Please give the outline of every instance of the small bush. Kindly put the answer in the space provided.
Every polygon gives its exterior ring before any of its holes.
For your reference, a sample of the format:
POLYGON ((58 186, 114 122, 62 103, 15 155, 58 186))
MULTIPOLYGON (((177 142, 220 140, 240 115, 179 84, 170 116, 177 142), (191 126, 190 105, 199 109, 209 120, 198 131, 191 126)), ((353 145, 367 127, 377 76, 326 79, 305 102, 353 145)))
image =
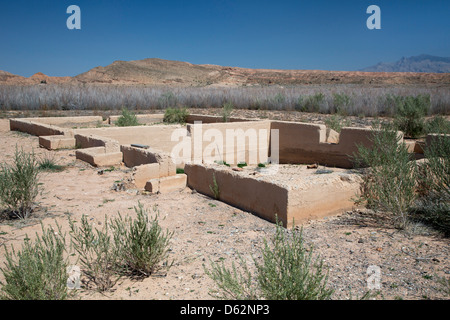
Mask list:
POLYGON ((348 108, 352 105, 352 101, 350 96, 344 93, 333 93, 333 102, 334 112, 339 114, 344 115, 348 114, 348 108))
POLYGON ((310 95, 299 98, 298 102, 295 108, 296 108, 297 111, 308 112, 320 112, 323 107, 325 103, 325 96, 324 94, 319 92, 313 95, 310 95))
POLYGON ((164 261, 165 266, 168 268, 171 266, 167 263, 168 253, 169 243, 173 234, 168 231, 164 232, 158 222, 158 214, 151 219, 141 203, 135 209, 137 215, 136 219, 124 218, 119 214, 118 218, 113 219, 111 226, 114 236, 114 240, 115 244, 118 248, 117 253, 120 260, 120 265, 124 273, 140 277, 148 277, 158 268, 160 263, 164 261))
POLYGON ((433 133, 450 134, 450 121, 439 115, 438 115, 426 122, 425 129, 426 133, 433 133))
POLYGON ((232 112, 234 108, 233 104, 229 102, 228 102, 224 104, 221 111, 222 121, 225 122, 229 122, 230 117, 232 112))
POLYGON ((135 114, 125 108, 122 109, 122 114, 115 123, 116 125, 117 126, 122 127, 135 126, 139 126, 139 123, 135 114))
POLYGON ((34 153, 27 153, 23 151, 23 149, 20 150, 16 147, 13 164, 7 164, 4 163, 0 164, 0 203, 8 208, 6 209, 15 216, 21 219, 25 219, 32 213, 34 202, 39 193, 38 174, 39 176, 38 162, 34 153))
POLYGON ((0 294, 0 299, 15 300, 63 300, 67 298, 67 282, 68 276, 67 271, 68 261, 64 258, 65 246, 65 240, 59 228, 57 233, 52 227, 45 229, 41 223, 43 234, 42 236, 37 236, 36 240, 33 244, 27 236, 21 250, 17 252, 12 247, 12 252, 6 251, 6 258, 5 267, 0 269, 3 274, 5 283, 0 283, 2 286, 0 294))
POLYGON ((430 144, 424 150, 426 161, 421 164, 418 171, 419 199, 417 205, 414 209, 416 216, 421 218, 446 234, 450 236, 450 138, 443 135, 438 135, 433 138, 430 144))
POLYGON ((46 155, 38 160, 38 169, 42 171, 55 172, 60 172, 64 170, 64 166, 58 165, 55 160, 54 157, 49 154, 46 155))
POLYGON ((188 109, 184 108, 167 108, 164 115, 163 122, 169 124, 185 124, 189 115, 188 109))
POLYGON ((358 146, 358 154, 354 156, 356 163, 363 167, 368 167, 363 176, 362 191, 360 200, 365 201, 368 207, 377 211, 389 212, 393 214, 395 226, 402 229, 407 227, 409 211, 415 199, 415 192, 416 184, 415 179, 416 169, 416 165, 414 161, 410 161, 410 156, 404 143, 399 144, 400 138, 397 131, 385 126, 383 127, 374 127, 374 132, 371 139, 373 143, 372 147, 358 146))
POLYGON ((209 187, 214 196, 214 197, 217 201, 220 197, 220 190, 214 173, 213 176, 213 185, 210 185, 209 187))
POLYGON ((394 123, 397 129, 404 132, 405 136, 413 138, 416 138, 425 133, 425 117, 428 113, 430 108, 431 102, 429 95, 419 95, 415 97, 411 96, 402 97, 398 97, 395 99, 396 103, 394 123))
MULTIPOLYGON (((168 245, 173 233, 162 230, 158 222, 158 215, 151 219, 140 203, 135 209, 137 215, 137 219, 124 218, 120 215, 110 220, 106 218, 101 230, 95 229, 88 221, 86 216, 82 216, 80 228, 76 226, 71 220, 70 224, 73 247, 79 255, 83 273, 88 277, 89 282, 94 283, 99 291, 105 291, 111 289, 120 278, 125 275, 144 277, 149 276, 158 268, 158 264, 168 257, 168 245)), ((164 264, 169 269, 170 264, 164 264)))
POLYGON ((178 102, 178 100, 174 93, 170 91, 169 91, 162 94, 161 95, 158 99, 158 106, 160 109, 175 108, 178 102))
POLYGON ((212 294, 219 294, 219 298, 226 299, 256 299, 279 300, 329 300, 334 290, 327 288, 328 272, 321 259, 313 256, 313 248, 305 246, 301 231, 293 230, 289 232, 277 223, 275 234, 270 244, 265 240, 261 254, 261 261, 253 257, 256 271, 254 278, 243 258, 240 256, 240 269, 233 262, 231 270, 225 267, 224 262, 219 263, 211 262, 211 269, 204 268, 206 273, 215 282, 219 289, 216 291, 212 290, 212 294))
POLYGON ((78 228, 71 219, 69 221, 71 232, 71 238, 74 249, 79 255, 83 273, 87 276, 89 283, 94 283, 99 291, 105 291, 113 287, 115 283, 119 280, 120 274, 116 271, 120 262, 117 252, 118 250, 114 244, 109 228, 108 220, 105 218, 102 230, 95 229, 84 214, 81 219, 81 224, 78 228))
POLYGON ((340 115, 335 114, 331 116, 326 118, 325 123, 326 126, 331 129, 335 130, 336 132, 340 132, 343 127, 347 127, 351 126, 351 121, 340 116, 340 115))
POLYGON ((247 165, 247 163, 245 162, 241 162, 237 164, 237 167, 242 168, 246 167, 247 165))

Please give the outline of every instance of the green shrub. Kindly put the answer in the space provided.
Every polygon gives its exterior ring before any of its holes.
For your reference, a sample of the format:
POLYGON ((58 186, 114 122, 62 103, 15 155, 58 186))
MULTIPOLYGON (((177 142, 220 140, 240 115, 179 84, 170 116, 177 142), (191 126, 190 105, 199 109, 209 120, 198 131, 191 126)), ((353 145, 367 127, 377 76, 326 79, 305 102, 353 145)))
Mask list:
POLYGON ((213 185, 210 185, 209 187, 214 196, 214 197, 217 201, 220 197, 220 190, 214 173, 213 176, 213 185))
POLYGON ((95 229, 84 214, 81 219, 81 224, 78 228, 70 218, 69 221, 71 232, 71 239, 74 250, 78 253, 81 265, 82 272, 87 276, 89 286, 92 282, 99 291, 105 291, 113 287, 120 277, 120 273, 118 273, 118 267, 120 261, 117 253, 118 249, 115 245, 109 229, 109 224, 106 217, 101 230, 95 229))
POLYGON ((325 95, 322 93, 315 93, 317 94, 300 97, 298 102, 296 106, 296 110, 304 112, 318 112, 322 109, 321 108, 325 102, 325 95))
POLYGON ((331 116, 326 118, 325 123, 326 126, 331 129, 335 130, 336 132, 340 132, 343 127, 347 127, 351 126, 351 121, 339 115, 335 114, 334 114, 331 116))
POLYGON ((420 197, 414 211, 417 216, 444 232, 445 234, 450 235, 450 138, 443 135, 437 135, 425 149, 424 152, 426 159, 419 167, 418 174, 419 193, 420 197))
POLYGON ((313 248, 305 246, 301 231, 293 230, 289 232, 277 223, 275 234, 270 244, 264 240, 264 246, 261 252, 261 260, 253 257, 253 261, 255 265, 255 277, 250 271, 244 259, 240 257, 240 268, 236 268, 234 261, 231 269, 226 268, 223 261, 218 263, 210 262, 211 268, 205 268, 206 275, 213 279, 219 290, 210 290, 214 294, 219 294, 219 298, 226 299, 256 299, 279 300, 329 300, 333 291, 327 287, 328 271, 321 260, 313 255, 313 248))
POLYGON ((230 102, 228 102, 224 104, 221 111, 222 121, 225 122, 229 122, 230 117, 232 112, 234 108, 233 104, 230 102))
POLYGON ((114 240, 115 244, 118 248, 117 253, 120 260, 120 266, 125 274, 141 277, 148 277, 158 268, 162 261, 168 269, 171 266, 167 263, 169 244, 173 233, 166 231, 164 232, 158 222, 158 213, 151 219, 141 203, 134 209, 138 216, 134 219, 129 217, 124 218, 120 215, 112 220, 111 226, 114 236, 114 240))
POLYGON ((247 166, 247 163, 245 162, 241 162, 237 164, 237 167, 242 168, 247 166))
POLYGON ((427 121, 425 127, 426 134, 433 133, 450 134, 450 121, 439 115, 438 115, 436 116, 435 116, 431 119, 427 121))
POLYGON ((363 167, 367 167, 363 176, 363 180, 360 201, 365 201, 368 207, 376 211, 380 211, 392 213, 394 218, 394 225, 399 228, 406 228, 408 221, 409 209, 411 208, 415 199, 415 191, 416 185, 415 181, 416 165, 414 161, 411 161, 406 145, 399 142, 401 138, 397 131, 385 126, 383 127, 374 127, 374 132, 371 139, 373 144, 370 148, 358 144, 358 151, 355 156, 355 160, 357 164, 363 167))
POLYGON ((60 172, 64 170, 64 166, 58 165, 54 157, 49 154, 45 155, 47 156, 41 157, 38 161, 38 169, 42 171, 56 172, 60 172))
POLYGON ((178 102, 178 100, 174 93, 170 91, 169 91, 162 94, 161 95, 158 99, 158 106, 160 109, 175 108, 178 102))
POLYGON ((64 257, 65 247, 65 241, 59 226, 57 232, 51 227, 46 230, 41 223, 43 234, 37 237, 34 243, 29 240, 27 235, 21 250, 16 252, 12 246, 12 253, 7 250, 5 256, 6 258, 5 267, 0 267, 0 270, 3 274, 5 283, 1 283, 0 299, 17 300, 63 300, 67 298, 67 282, 68 276, 67 272, 68 262, 64 257))
POLYGON ((135 114, 125 108, 122 109, 122 114, 115 123, 116 125, 117 126, 122 127, 135 126, 139 126, 139 123, 135 114))
POLYGON ((352 102, 351 97, 347 95, 344 93, 333 93, 333 102, 334 112, 339 114, 344 115, 348 114, 348 108, 351 106, 352 102))
POLYGON ((419 95, 415 97, 412 96, 400 97, 395 98, 396 103, 394 123, 397 129, 404 132, 405 136, 413 138, 416 138, 425 133, 425 117, 428 113, 431 105, 430 95, 419 95))
MULTIPOLYGON (((163 232, 158 222, 158 214, 151 220, 140 202, 134 211, 138 214, 135 220, 130 217, 124 218, 120 215, 109 220, 106 217, 101 230, 93 228, 84 214, 79 228, 70 219, 70 224, 73 246, 79 256, 83 272, 90 282, 94 283, 99 291, 105 291, 111 289, 120 278, 125 275, 142 277, 149 276, 159 267, 159 263, 166 259, 168 254, 168 246, 173 233, 163 232)), ((166 262, 165 267, 171 267, 166 262)))
POLYGON ((15 216, 21 219, 25 219, 32 213, 34 202, 39 193, 40 189, 38 179, 39 171, 38 166, 38 162, 34 153, 27 153, 23 151, 23 149, 20 150, 16 147, 13 164, 0 163, 0 204, 6 206, 7 210, 15 216))
POLYGON ((188 109, 184 108, 167 108, 164 115, 163 122, 169 124, 185 124, 189 115, 188 109))

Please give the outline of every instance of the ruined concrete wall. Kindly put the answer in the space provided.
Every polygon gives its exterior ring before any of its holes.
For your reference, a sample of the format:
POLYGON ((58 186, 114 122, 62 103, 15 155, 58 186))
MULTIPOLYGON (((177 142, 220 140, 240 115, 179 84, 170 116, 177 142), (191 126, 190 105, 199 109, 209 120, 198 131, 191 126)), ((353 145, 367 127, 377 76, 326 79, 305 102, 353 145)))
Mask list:
POLYGON ((360 193, 360 177, 349 174, 344 174, 337 176, 329 176, 326 182, 318 183, 313 188, 300 188, 296 191, 293 187, 289 190, 288 201, 288 227, 292 226, 293 222, 297 225, 308 221, 338 214, 354 209, 356 206, 353 199, 360 193))
POLYGON ((95 126, 99 123, 103 122, 102 116, 80 116, 78 117, 46 117, 38 118, 40 117, 30 118, 26 118, 26 120, 34 122, 67 128, 81 127, 88 126, 95 126))
POLYGON ((243 210, 251 212, 267 220, 274 222, 277 216, 280 221, 287 223, 288 219, 287 213, 288 209, 288 193, 287 189, 271 183, 251 178, 239 176, 232 171, 227 171, 217 170, 200 165, 190 164, 186 164, 185 169, 187 176, 187 185, 191 188, 203 194, 213 197, 215 196, 209 187, 214 185, 213 178, 214 175, 220 191, 219 200, 239 208, 243 210))
POLYGON ((161 150, 161 151, 170 153, 174 145, 178 143, 178 141, 172 141, 171 137, 174 131, 183 127, 179 125, 157 125, 153 126, 120 127, 104 128, 80 129, 74 130, 75 134, 86 135, 94 135, 104 137, 118 141, 119 144, 123 145, 138 144, 147 145, 153 148, 161 150))
POLYGON ((298 123, 278 121, 272 121, 271 128, 279 130, 279 153, 280 163, 285 163, 298 164, 317 163, 322 165, 339 167, 344 168, 354 168, 353 155, 358 152, 357 145, 363 145, 369 148, 373 145, 371 140, 374 133, 373 129, 357 128, 343 128, 336 143, 327 143, 327 130, 325 125, 298 123))
POLYGON ((225 161, 230 164, 236 164, 239 162, 244 161, 250 164, 266 163, 268 157, 270 136, 270 121, 257 121, 259 122, 220 123, 196 125, 188 125, 187 129, 191 140, 191 150, 192 160, 196 163, 212 163, 215 161, 225 161))
POLYGON ((39 136, 65 135, 71 135, 70 130, 66 130, 56 126, 39 122, 28 120, 30 119, 10 119, 10 131, 19 131, 27 133, 32 135, 39 136))

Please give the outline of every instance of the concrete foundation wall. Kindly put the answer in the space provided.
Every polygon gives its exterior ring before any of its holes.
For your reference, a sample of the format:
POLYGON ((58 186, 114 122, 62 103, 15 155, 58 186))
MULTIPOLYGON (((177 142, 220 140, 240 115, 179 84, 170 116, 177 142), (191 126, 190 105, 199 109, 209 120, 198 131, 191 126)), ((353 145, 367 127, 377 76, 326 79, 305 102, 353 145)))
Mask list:
POLYGON ((331 178, 325 183, 318 184, 311 188, 306 188, 302 190, 289 189, 288 202, 288 226, 292 226, 292 223, 299 224, 312 220, 343 213, 354 208, 355 204, 353 200, 356 195, 360 194, 360 181, 354 177, 348 178, 344 175, 341 181, 331 178))
MULTIPOLYGON (((373 129, 357 128, 343 128, 339 136, 332 139, 339 143, 327 143, 327 129, 325 125, 298 123, 277 121, 271 121, 271 129, 279 129, 279 153, 280 163, 289 163, 293 164, 306 163, 317 163, 322 165, 339 167, 344 168, 352 168, 354 165, 352 158, 357 151, 357 145, 363 145, 369 148, 373 145, 371 140, 374 133, 373 129)), ((330 138, 328 132, 328 140, 330 138)))
POLYGON ((71 135, 71 132, 69 130, 65 130, 61 128, 56 126, 33 121, 26 119, 10 119, 10 131, 19 131, 27 133, 32 135, 39 136, 65 135, 71 135))
POLYGON ((187 128, 191 141, 191 150, 192 160, 196 163, 212 163, 215 161, 225 161, 230 164, 235 164, 244 161, 250 164, 266 163, 269 152, 270 130, 270 121, 259 121, 257 122, 222 123, 195 125, 188 124, 187 128))
POLYGON ((185 169, 187 176, 187 185, 191 188, 203 194, 213 197, 215 196, 209 187, 213 185, 213 176, 215 176, 220 192, 219 200, 234 206, 253 213, 269 221, 275 221, 275 217, 284 222, 288 222, 288 190, 274 184, 252 178, 243 177, 233 173, 233 171, 226 171, 216 170, 200 165, 190 164, 186 164, 185 169))
POLYGON ((31 118, 26 118, 26 120, 39 123, 69 128, 84 126, 96 126, 99 122, 103 122, 102 116, 80 116, 78 117, 53 117, 31 118))
POLYGON ((163 177, 177 174, 176 173, 176 164, 169 154, 163 152, 159 150, 153 148, 145 149, 133 147, 129 145, 121 145, 121 151, 123 155, 123 161, 126 166, 131 167, 139 166, 148 164, 157 163, 160 165, 160 173, 159 177, 163 177))
POLYGON ((171 141, 172 132, 177 129, 184 128, 180 125, 156 125, 154 126, 119 127, 106 128, 78 129, 73 131, 77 134, 86 136, 91 135, 99 136, 115 140, 122 145, 139 144, 146 145, 159 150, 170 153, 172 149, 179 141, 171 141))

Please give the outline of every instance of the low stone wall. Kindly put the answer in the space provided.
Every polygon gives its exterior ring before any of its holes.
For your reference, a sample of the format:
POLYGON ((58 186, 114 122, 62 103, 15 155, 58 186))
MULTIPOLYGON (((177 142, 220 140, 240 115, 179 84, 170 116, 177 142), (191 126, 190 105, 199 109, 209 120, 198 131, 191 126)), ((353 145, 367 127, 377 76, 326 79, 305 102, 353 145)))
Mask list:
POLYGON ((27 133, 32 135, 39 136, 65 135, 71 135, 71 130, 66 130, 56 126, 35 121, 25 118, 27 119, 10 119, 10 131, 19 131, 27 133))
POLYGON ((187 164, 184 169, 188 177, 187 184, 190 188, 211 197, 215 196, 212 190, 215 178, 219 192, 219 200, 241 209, 255 214, 274 223, 277 219, 288 227, 310 220, 333 215, 353 209, 354 205, 353 199, 360 191, 360 177, 344 171, 325 175, 319 175, 309 172, 297 172, 294 183, 290 182, 290 178, 283 182, 279 182, 276 176, 264 178, 234 171, 229 169, 192 164, 187 164))
POLYGON ((230 164, 236 164, 244 161, 249 164, 265 163, 268 159, 270 136, 270 121, 259 121, 257 122, 221 123, 194 125, 188 124, 187 129, 191 145, 191 158, 194 163, 212 163, 215 161, 225 161, 230 164))
POLYGON ((80 150, 76 150, 75 154, 77 159, 84 161, 96 167, 105 167, 109 166, 120 165, 122 161, 122 152, 107 152, 105 147, 93 147, 89 148, 80 150))
POLYGON ((149 180, 163 178, 176 175, 176 163, 168 154, 156 149, 150 148, 145 149, 131 146, 132 145, 121 145, 121 151, 123 155, 123 161, 126 166, 133 167, 133 174, 132 176, 134 184, 139 188, 144 188, 149 180))
POLYGON ((203 194, 213 197, 215 197, 210 187, 214 185, 213 177, 215 177, 220 193, 219 200, 246 211, 251 212, 269 221, 275 221, 276 216, 285 223, 288 221, 288 190, 275 184, 248 177, 243 177, 231 171, 227 171, 217 170, 200 165, 192 164, 186 164, 185 169, 187 176, 187 186, 203 194))
POLYGON ((115 140, 121 145, 141 144, 146 145, 164 152, 170 153, 172 149, 178 142, 171 139, 174 130, 179 129, 183 129, 187 133, 184 127, 180 125, 156 125, 152 126, 119 127, 101 128, 75 129, 73 133, 86 136, 93 135, 115 140))
MULTIPOLYGON (((327 129, 325 125, 275 121, 271 121, 271 129, 279 129, 279 155, 280 163, 304 164, 313 163, 329 166, 344 168, 350 168, 354 167, 353 157, 358 151, 357 145, 363 145, 369 148, 373 145, 372 139, 375 132, 371 129, 359 128, 342 128, 339 137, 333 138, 339 143, 331 143, 327 142, 327 129)), ((398 135, 402 136, 401 131, 398 135)), ((400 142, 404 141, 400 138, 400 142)))

